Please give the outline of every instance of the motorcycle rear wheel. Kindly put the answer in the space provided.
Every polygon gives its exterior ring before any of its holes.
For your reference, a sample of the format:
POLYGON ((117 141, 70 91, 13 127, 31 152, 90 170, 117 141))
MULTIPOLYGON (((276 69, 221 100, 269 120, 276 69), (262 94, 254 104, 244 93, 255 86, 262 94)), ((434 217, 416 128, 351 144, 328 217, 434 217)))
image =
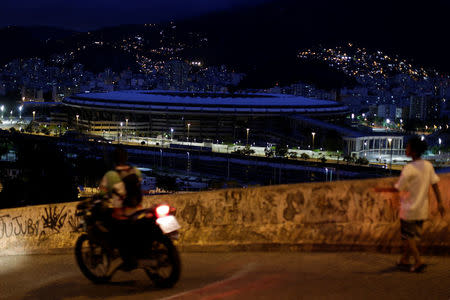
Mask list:
POLYGON ((96 244, 89 240, 87 234, 83 234, 76 240, 75 250, 75 254, 77 263, 81 271, 88 279, 97 284, 106 283, 111 280, 111 275, 108 274, 109 270, 111 259, 106 250, 101 246, 96 244))
POLYGON ((150 256, 156 260, 156 266, 150 268, 146 268, 145 271, 150 279, 152 280, 157 287, 164 288, 169 288, 173 286, 179 279, 181 271, 181 264, 179 255, 178 251, 169 237, 165 236, 161 236, 161 237, 153 242, 150 249, 151 253, 150 256))

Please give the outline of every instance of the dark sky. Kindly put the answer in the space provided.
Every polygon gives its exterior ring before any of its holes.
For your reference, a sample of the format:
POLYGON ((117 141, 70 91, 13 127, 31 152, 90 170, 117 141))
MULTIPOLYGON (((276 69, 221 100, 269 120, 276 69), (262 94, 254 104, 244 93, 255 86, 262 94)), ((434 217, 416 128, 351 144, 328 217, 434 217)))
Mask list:
POLYGON ((11 25, 27 26, 32 25, 41 25, 62 27, 71 29, 82 30, 93 29, 106 26, 125 24, 139 24, 181 19, 203 14, 207 12, 237 8, 242 5, 261 3, 269 0, 0 0, 0 27, 11 25))

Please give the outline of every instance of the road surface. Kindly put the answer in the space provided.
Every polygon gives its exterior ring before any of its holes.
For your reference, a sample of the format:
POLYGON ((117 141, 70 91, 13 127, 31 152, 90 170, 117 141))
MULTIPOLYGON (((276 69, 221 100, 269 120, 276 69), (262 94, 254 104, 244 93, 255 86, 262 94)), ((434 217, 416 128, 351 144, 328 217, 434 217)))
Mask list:
POLYGON ((151 286, 143 271, 134 271, 130 273, 119 272, 115 276, 112 283, 104 285, 95 285, 88 281, 79 271, 71 254, 57 255, 39 255, 0 257, 0 299, 167 299, 340 299, 450 299, 450 257, 426 257, 429 267, 424 274, 414 274, 398 270, 394 265, 397 256, 377 253, 323 253, 281 252, 255 253, 182 253, 183 269, 181 279, 173 289, 159 290, 151 286))

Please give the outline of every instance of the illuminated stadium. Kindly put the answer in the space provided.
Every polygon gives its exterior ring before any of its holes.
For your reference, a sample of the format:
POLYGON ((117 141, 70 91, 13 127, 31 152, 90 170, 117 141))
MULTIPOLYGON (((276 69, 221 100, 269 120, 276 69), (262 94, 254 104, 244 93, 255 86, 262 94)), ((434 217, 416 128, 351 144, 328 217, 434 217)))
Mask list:
POLYGON ((250 128, 252 132, 252 137, 265 137, 275 135, 293 137, 302 125, 292 116, 302 116, 330 121, 343 119, 348 113, 347 107, 337 102, 313 99, 289 95, 267 94, 227 94, 163 91, 116 91, 118 92, 78 94, 64 99, 63 103, 68 110, 69 119, 72 123, 89 132, 99 134, 105 133, 114 134, 125 131, 150 136, 161 134, 171 135, 173 138, 184 139, 188 137, 199 140, 210 139, 231 140, 245 137, 246 129, 250 128))

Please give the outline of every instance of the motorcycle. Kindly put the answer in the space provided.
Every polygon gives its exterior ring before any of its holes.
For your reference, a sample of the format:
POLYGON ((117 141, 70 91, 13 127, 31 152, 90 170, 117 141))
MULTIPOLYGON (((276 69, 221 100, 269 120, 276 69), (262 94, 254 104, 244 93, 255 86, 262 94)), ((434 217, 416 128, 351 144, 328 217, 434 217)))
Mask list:
POLYGON ((78 238, 75 245, 75 254, 77 263, 82 273, 90 280, 95 283, 108 283, 117 270, 130 271, 134 269, 143 269, 157 287, 166 288, 171 287, 180 279, 181 265, 178 251, 172 240, 178 239, 178 232, 180 226, 175 217, 175 208, 166 204, 156 205, 149 208, 140 210, 128 217, 127 222, 138 229, 137 240, 132 249, 133 255, 137 260, 137 264, 131 269, 125 269, 119 248, 112 229, 112 223, 111 210, 103 199, 96 199, 95 197, 78 203, 76 214, 80 218, 79 227, 82 233, 78 238))

